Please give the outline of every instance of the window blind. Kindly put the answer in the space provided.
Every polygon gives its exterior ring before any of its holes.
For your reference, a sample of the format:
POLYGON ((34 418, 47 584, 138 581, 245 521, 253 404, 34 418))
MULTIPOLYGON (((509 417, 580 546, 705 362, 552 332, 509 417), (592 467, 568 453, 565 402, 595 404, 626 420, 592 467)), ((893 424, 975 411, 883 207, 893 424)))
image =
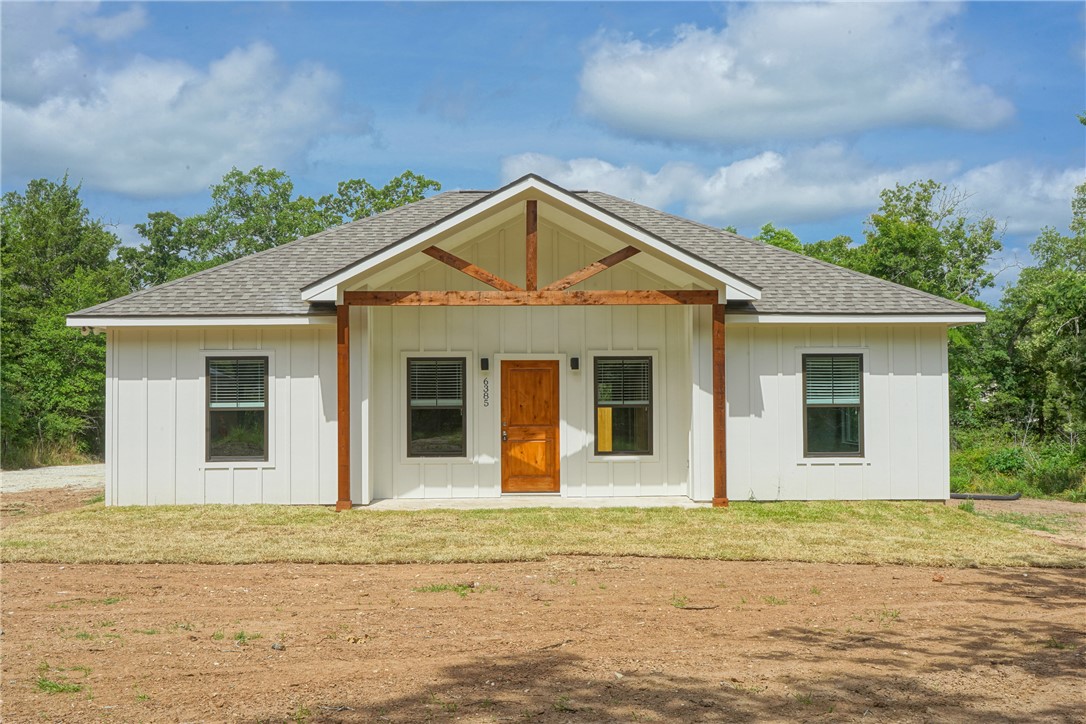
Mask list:
POLYGON ((263 358, 242 358, 238 359, 208 359, 209 391, 209 406, 214 409, 243 409, 264 408, 266 400, 267 360, 263 358))
POLYGON ((809 356, 805 358, 806 401, 808 405, 858 405, 861 401, 861 358, 855 354, 845 356, 809 356))
POLYGON ((458 407, 463 405, 465 384, 465 361, 460 359, 409 360, 408 375, 409 398, 411 407, 458 407))
POLYGON ((646 405, 650 404, 652 386, 650 358, 596 358, 595 365, 597 404, 620 405, 646 405))

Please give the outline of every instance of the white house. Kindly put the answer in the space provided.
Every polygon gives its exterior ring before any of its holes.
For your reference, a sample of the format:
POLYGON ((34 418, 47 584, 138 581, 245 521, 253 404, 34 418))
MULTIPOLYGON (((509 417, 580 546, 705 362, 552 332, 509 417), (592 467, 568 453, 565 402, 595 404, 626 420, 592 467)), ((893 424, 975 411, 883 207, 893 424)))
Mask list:
POLYGON ((105 330, 107 337, 107 504, 232 503, 335 504, 341 509, 389 498, 493 498, 513 494, 575 497, 686 496, 696 501, 844 499, 941 499, 949 495, 947 328, 985 320, 979 310, 822 262, 598 192, 568 191, 531 174, 496 191, 448 192, 70 315, 68 325, 105 330))

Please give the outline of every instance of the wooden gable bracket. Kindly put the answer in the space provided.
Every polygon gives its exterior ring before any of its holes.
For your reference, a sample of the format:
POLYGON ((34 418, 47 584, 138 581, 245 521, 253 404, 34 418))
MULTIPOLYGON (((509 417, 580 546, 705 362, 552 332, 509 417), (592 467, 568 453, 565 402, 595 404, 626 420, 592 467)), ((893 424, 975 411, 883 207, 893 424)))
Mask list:
POLYGON ((605 257, 546 286, 542 291, 563 291, 574 285, 586 280, 639 253, 639 248, 628 246, 605 257))
POLYGON ((424 253, 441 262, 460 271, 473 278, 501 291, 523 291, 520 287, 469 262, 451 253, 434 246, 423 250, 424 253))
POLYGON ((526 248, 526 289, 533 292, 538 290, 538 208, 536 199, 526 200, 526 236, 525 240, 526 248))
MULTIPOLYGON (((459 271, 500 291, 511 292, 526 291, 518 286, 452 253, 435 246, 429 246, 423 253, 459 271)), ((627 246, 546 286, 540 291, 549 292, 558 292, 563 291, 602 272, 639 253, 640 250, 632 246, 627 246)), ((538 290, 538 208, 536 200, 527 200, 526 205, 526 290, 534 292, 538 290)))

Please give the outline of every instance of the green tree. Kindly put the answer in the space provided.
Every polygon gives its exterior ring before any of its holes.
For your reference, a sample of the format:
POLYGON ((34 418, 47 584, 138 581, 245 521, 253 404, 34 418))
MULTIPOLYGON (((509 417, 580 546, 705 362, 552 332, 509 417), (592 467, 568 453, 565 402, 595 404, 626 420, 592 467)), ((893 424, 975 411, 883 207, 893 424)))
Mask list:
POLYGON ((853 245, 853 239, 846 235, 839 235, 827 240, 822 240, 804 245, 803 253, 820 260, 853 269, 855 258, 859 253, 853 245))
POLYGON ((421 200, 428 191, 439 191, 441 187, 440 183, 408 170, 393 178, 381 188, 375 187, 364 179, 354 179, 339 183, 336 195, 327 195, 320 198, 318 204, 326 214, 326 222, 329 226, 366 217, 421 200))
POLYGON ((1022 270, 1017 282, 1005 290, 1001 306, 991 330, 993 353, 989 363, 996 381, 997 411, 1009 421, 1019 424, 1035 422, 1041 434, 1063 433, 1073 441, 1086 433, 1086 187, 1086 183, 1077 187, 1072 205, 1072 219, 1069 236, 1047 226, 1029 248, 1036 264, 1022 270))
POLYGON ((147 242, 137 247, 121 247, 117 252, 118 259, 125 268, 131 289, 141 289, 160 284, 196 272, 213 264, 205 259, 194 227, 199 227, 199 222, 192 219, 183 219, 168 210, 149 213, 147 222, 134 226, 147 242))
POLYGON ((791 231, 785 228, 778 229, 771 223, 766 223, 761 228, 755 239, 787 250, 799 253, 803 253, 804 247, 799 238, 791 231))
POLYGON ((990 257, 1002 249, 997 222, 989 215, 973 220, 963 208, 967 198, 962 192, 928 179, 884 190, 880 195, 882 206, 868 218, 864 243, 851 258, 853 268, 875 276, 958 301, 975 299, 983 289, 994 284, 994 274, 986 268, 990 257))
POLYGON ((0 212, 0 268, 2 272, 3 317, 0 326, 3 347, 0 356, 0 450, 5 466, 58 450, 63 453, 96 451, 100 445, 104 402, 104 341, 101 336, 81 336, 80 330, 65 327, 66 313, 107 300, 126 292, 124 281, 111 257, 120 242, 100 220, 92 219, 79 196, 80 187, 71 185, 66 176, 57 183, 40 178, 29 183, 24 193, 10 192, 4 195, 0 212))
POLYGON ((428 191, 441 189, 439 183, 407 170, 378 189, 362 178, 340 182, 336 193, 316 199, 295 193, 293 183, 283 171, 258 166, 247 172, 234 168, 210 189, 212 203, 205 212, 184 218, 166 210, 148 214, 148 222, 135 226, 147 243, 120 250, 119 256, 131 286, 137 289, 157 285, 227 261, 268 249, 349 221, 365 217, 422 199, 428 191))

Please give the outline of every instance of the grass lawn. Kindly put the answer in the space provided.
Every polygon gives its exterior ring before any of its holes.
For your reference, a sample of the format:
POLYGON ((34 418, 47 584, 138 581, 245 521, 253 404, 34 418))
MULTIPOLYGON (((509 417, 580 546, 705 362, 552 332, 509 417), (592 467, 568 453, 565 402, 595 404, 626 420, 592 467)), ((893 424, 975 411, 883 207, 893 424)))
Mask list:
POLYGON ((1022 527, 933 502, 734 503, 729 509, 625 508, 595 509, 560 508, 414 512, 355 510, 337 514, 324 507, 270 506, 184 506, 105 508, 101 503, 18 521, 0 531, 0 551, 4 562, 107 563, 205 563, 232 564, 266 562, 377 563, 524 561, 557 554, 953 566, 1023 566, 1086 567, 1086 550, 1065 547, 1023 531, 1022 527))

